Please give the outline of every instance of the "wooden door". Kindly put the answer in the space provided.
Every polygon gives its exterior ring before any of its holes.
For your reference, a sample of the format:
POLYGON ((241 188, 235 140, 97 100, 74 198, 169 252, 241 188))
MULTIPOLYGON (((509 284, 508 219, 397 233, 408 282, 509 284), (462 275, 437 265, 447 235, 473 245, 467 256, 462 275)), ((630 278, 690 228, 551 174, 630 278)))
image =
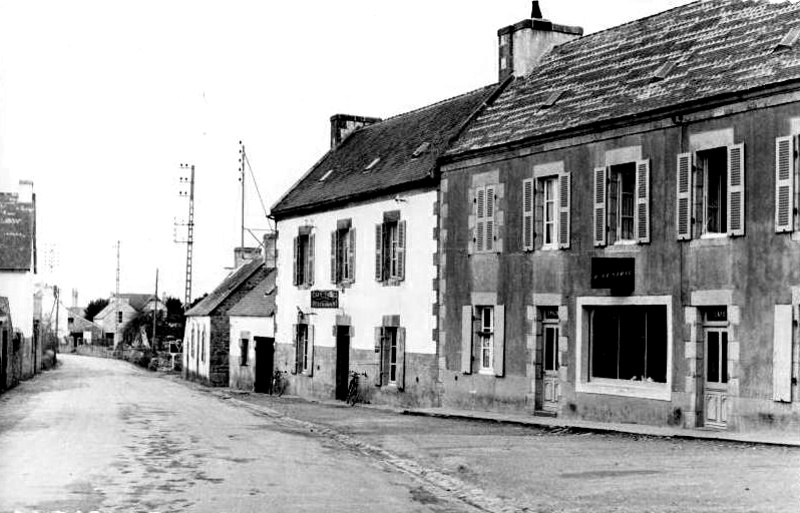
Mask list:
POLYGON ((728 333, 726 328, 705 328, 705 372, 704 395, 704 425, 708 427, 721 428, 727 428, 728 395, 727 393, 728 373, 728 333))
POLYGON ((348 387, 349 373, 350 326, 336 326, 336 366, 335 373, 336 379, 335 394, 335 398, 339 400, 346 400, 348 387))
POLYGON ((557 412, 560 393, 558 350, 559 329, 558 324, 544 324, 543 327, 543 398, 542 409, 547 412, 557 412))
POLYGON ((254 337, 255 349, 255 362, 254 391, 260 393, 270 393, 272 387, 274 363, 274 338, 254 337))

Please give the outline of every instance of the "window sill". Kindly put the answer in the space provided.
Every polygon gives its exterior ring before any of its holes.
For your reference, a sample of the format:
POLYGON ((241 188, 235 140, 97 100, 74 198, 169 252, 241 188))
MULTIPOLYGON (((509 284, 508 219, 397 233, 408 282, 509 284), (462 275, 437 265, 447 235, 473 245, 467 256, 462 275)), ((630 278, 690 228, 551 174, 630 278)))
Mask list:
POLYGON ((478 371, 479 376, 480 375, 495 376, 495 373, 493 369, 482 369, 478 371))
POLYGON ((638 241, 631 241, 627 240, 625 241, 620 241, 616 242, 612 245, 606 247, 606 252, 613 253, 637 253, 642 251, 642 245, 639 244, 638 241))
POLYGON ((730 244, 730 237, 726 234, 704 234, 698 239, 691 240, 689 247, 692 248, 709 247, 726 246, 730 244))
POLYGON ((310 290, 313 286, 313 284, 309 284, 303 283, 305 284, 296 284, 295 287, 299 290, 310 290))
POLYGON ((389 287, 396 287, 401 285, 404 281, 404 280, 399 279, 395 278, 390 279, 384 280, 379 282, 382 286, 389 287))
POLYGON ((577 382, 575 390, 579 393, 585 393, 640 398, 666 401, 670 401, 672 394, 670 384, 666 383, 651 383, 636 381, 619 380, 600 378, 595 378, 588 382, 577 382))

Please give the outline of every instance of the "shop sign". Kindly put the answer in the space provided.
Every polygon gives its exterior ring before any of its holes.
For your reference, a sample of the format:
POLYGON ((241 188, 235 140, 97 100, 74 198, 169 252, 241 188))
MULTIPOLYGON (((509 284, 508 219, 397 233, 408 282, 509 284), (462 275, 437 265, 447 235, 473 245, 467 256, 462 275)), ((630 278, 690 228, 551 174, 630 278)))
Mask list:
POLYGON ((339 292, 336 290, 311 290, 311 308, 339 308, 339 292))
POLYGON ((609 289, 620 292, 632 292, 635 286, 635 258, 593 258, 591 265, 591 288, 596 289, 609 289))

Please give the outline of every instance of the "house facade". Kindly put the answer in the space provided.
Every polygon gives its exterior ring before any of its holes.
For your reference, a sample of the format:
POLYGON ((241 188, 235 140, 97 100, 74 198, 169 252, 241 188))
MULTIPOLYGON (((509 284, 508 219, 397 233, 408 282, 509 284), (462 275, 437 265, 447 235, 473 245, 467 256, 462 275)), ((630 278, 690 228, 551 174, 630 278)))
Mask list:
POLYGON ((228 275, 215 290, 186 312, 186 318, 183 348, 183 356, 182 377, 193 380, 214 386, 228 386, 230 373, 230 356, 231 322, 229 310, 266 278, 267 272, 262 257, 243 262, 228 275))
POLYGON ((124 342, 123 335, 128 324, 139 315, 153 311, 157 308, 162 314, 166 312, 166 306, 152 294, 130 293, 122 293, 115 297, 109 298, 108 305, 94 317, 93 324, 100 327, 105 344, 116 347, 120 342, 124 342))
POLYGON ((304 396, 345 399, 351 372, 359 373, 363 400, 393 404, 438 405, 437 375, 437 249, 438 177, 435 172, 436 159, 496 87, 489 87, 382 121, 374 118, 340 115, 331 117, 331 149, 272 209, 278 232, 276 366, 289 372, 291 392, 304 396))
MULTIPOLYGON (((798 5, 752 1, 706 0, 564 43, 534 62, 509 71, 515 77, 497 99, 477 116, 443 159, 440 201, 439 369, 444 405, 475 409, 511 410, 584 419, 737 430, 794 429, 800 426, 799 365, 800 243, 797 136, 800 132, 800 48, 796 45, 800 12, 798 5)), ((501 68, 515 59, 513 40, 542 40, 555 25, 535 19, 499 31, 501 68), (533 30, 522 38, 516 31, 533 30)))

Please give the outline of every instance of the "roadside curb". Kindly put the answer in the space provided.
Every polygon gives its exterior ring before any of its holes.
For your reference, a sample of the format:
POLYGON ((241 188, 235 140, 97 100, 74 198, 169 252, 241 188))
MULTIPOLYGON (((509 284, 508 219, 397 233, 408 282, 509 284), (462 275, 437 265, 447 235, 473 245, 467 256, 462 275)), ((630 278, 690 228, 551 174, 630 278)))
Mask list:
POLYGON ((477 412, 467 412, 461 413, 450 411, 439 412, 428 410, 405 409, 401 411, 403 415, 462 420, 542 428, 553 430, 568 430, 575 433, 619 434, 626 435, 681 440, 693 440, 712 441, 752 445, 762 445, 779 447, 800 448, 800 441, 761 439, 750 437, 746 435, 719 432, 690 430, 674 431, 661 431, 657 429, 648 429, 648 426, 638 425, 634 428, 625 429, 625 425, 583 424, 564 422, 541 422, 534 418, 518 418, 485 414, 477 412))

